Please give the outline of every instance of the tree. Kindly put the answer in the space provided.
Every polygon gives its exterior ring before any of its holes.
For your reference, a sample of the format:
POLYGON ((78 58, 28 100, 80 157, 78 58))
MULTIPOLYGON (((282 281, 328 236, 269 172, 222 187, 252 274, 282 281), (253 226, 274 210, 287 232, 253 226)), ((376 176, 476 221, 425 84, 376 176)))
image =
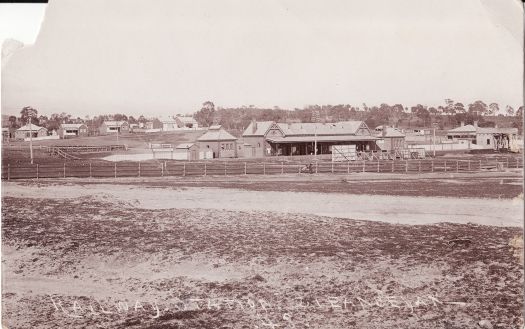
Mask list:
POLYGON ((9 127, 14 128, 19 128, 18 122, 17 122, 18 120, 15 115, 14 117, 13 115, 11 116, 9 116, 8 120, 9 124, 9 127))
POLYGON ((30 106, 27 106, 22 109, 20 113, 21 115, 20 120, 22 123, 22 125, 25 125, 29 123, 29 118, 31 118, 31 123, 36 124, 38 124, 38 120, 37 115, 38 117, 38 111, 30 106))
POLYGON ((499 111, 499 105, 496 103, 491 103, 490 105, 489 103, 489 107, 488 114, 491 115, 496 115, 499 111))
POLYGON ((508 105, 506 107, 506 112, 508 116, 514 116, 514 110, 512 106, 508 105))
POLYGON ((469 104, 469 113, 481 115, 484 115, 487 111, 487 106, 483 101, 479 101, 479 100, 471 104, 469 104))
POLYGON ((516 116, 521 118, 523 115, 524 106, 520 106, 516 111, 515 116, 516 114, 516 116))
POLYGON ((203 103, 201 110, 195 113, 194 116, 195 120, 202 126, 209 127, 214 121, 216 112, 215 109, 214 103, 210 101, 207 101, 203 103))

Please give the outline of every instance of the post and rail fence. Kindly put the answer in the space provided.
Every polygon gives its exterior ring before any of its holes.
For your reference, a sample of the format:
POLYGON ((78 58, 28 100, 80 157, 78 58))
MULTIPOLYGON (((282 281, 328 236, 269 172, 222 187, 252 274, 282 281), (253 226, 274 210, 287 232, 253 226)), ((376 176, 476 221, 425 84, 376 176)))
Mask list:
POLYGON ((287 163, 280 161, 262 161, 258 162, 246 161, 175 161, 135 162, 75 162, 27 164, 2 164, 2 179, 6 180, 23 179, 65 178, 112 178, 127 177, 204 176, 247 175, 266 175, 316 173, 342 174, 359 173, 396 173, 413 174, 439 172, 453 173, 480 172, 493 170, 498 171, 523 168, 523 160, 518 157, 513 158, 488 159, 480 160, 437 159, 407 160, 364 160, 339 162, 319 161, 309 166, 303 163, 287 163))

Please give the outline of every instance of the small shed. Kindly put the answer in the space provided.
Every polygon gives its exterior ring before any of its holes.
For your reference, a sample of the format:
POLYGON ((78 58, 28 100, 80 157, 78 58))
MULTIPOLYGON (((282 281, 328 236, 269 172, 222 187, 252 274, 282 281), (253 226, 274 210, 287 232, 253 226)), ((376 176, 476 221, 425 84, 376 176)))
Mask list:
POLYGON ((58 130, 58 135, 59 133, 60 138, 83 137, 89 136, 88 135, 88 127, 84 124, 61 124, 61 125, 58 130))
POLYGON ((23 139, 31 137, 35 138, 39 137, 43 137, 47 136, 48 132, 46 128, 45 127, 41 127, 33 124, 28 124, 20 128, 15 131, 15 139, 19 139, 23 140, 23 139))
POLYGON ((193 161, 194 160, 199 160, 199 148, 198 144, 194 143, 182 143, 184 144, 180 144, 175 147, 175 153, 184 153, 187 160, 193 161))
POLYGON ((382 150, 391 151, 403 149, 405 148, 405 136, 402 132, 395 128, 391 127, 386 127, 382 129, 382 135, 383 143, 382 150))

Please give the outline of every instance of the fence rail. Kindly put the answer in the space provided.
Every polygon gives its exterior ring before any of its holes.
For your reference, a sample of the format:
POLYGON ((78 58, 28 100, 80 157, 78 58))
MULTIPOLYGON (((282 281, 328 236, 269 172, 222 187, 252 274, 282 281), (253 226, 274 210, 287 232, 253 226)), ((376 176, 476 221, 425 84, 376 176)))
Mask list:
POLYGON ((182 176, 266 175, 309 173, 322 173, 343 174, 365 172, 372 173, 404 173, 408 174, 438 172, 477 172, 491 170, 501 170, 523 168, 523 161, 519 158, 500 158, 498 159, 470 160, 442 159, 354 161, 342 162, 336 162, 320 161, 308 166, 299 163, 273 162, 232 162, 228 161, 190 162, 167 161, 143 163, 139 162, 110 163, 94 162, 53 164, 16 165, 8 164, 2 166, 1 178, 9 180, 14 179, 65 178, 73 177, 82 178, 97 178, 182 176))

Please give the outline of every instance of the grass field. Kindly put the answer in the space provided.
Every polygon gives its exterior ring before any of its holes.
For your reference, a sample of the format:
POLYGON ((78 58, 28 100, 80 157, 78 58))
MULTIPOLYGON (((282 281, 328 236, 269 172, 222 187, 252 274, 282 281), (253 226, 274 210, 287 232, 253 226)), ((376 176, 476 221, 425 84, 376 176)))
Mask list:
MULTIPOLYGON (((497 205, 511 204, 516 197, 522 202, 523 195, 512 187, 521 178, 517 175, 498 177, 494 174, 472 175, 464 179, 447 176, 408 179, 381 199, 393 201, 371 210, 383 216, 396 213, 416 219, 437 212, 424 206, 425 196, 412 197, 403 191, 414 190, 430 196, 429 188, 434 185, 435 195, 426 198, 438 207, 448 207, 460 195, 474 216, 455 211, 436 224, 409 224, 382 221, 350 219, 359 205, 353 202, 367 195, 373 200, 380 184, 393 187, 400 182, 395 175, 370 175, 365 180, 352 178, 346 182, 320 177, 313 180, 308 176, 277 178, 259 176, 255 179, 239 179, 230 186, 216 179, 163 181, 159 179, 123 180, 75 180, 5 183, 2 202, 3 258, 3 320, 8 328, 414 328, 478 328, 479 321, 489 321, 494 328, 517 328, 522 325, 523 289, 522 251, 523 245, 522 228, 502 225, 479 225, 477 216, 491 217, 485 208, 474 206, 485 203, 496 213, 497 205), (319 201, 326 199, 350 204, 344 219, 334 214, 322 216, 304 206, 318 199, 317 208, 338 206, 319 201), (417 202, 422 206, 408 209, 395 204, 397 199, 417 202), (487 188, 501 182, 510 192, 487 188), (472 222, 458 225, 460 215, 472 222), (192 204, 191 209, 183 204, 182 197, 192 204), (352 189, 360 183, 369 188, 352 189), (467 184, 472 188, 456 189, 467 184), (294 201, 282 196, 295 196, 294 201)), ((521 211, 507 209, 510 216, 523 216, 521 211)))

